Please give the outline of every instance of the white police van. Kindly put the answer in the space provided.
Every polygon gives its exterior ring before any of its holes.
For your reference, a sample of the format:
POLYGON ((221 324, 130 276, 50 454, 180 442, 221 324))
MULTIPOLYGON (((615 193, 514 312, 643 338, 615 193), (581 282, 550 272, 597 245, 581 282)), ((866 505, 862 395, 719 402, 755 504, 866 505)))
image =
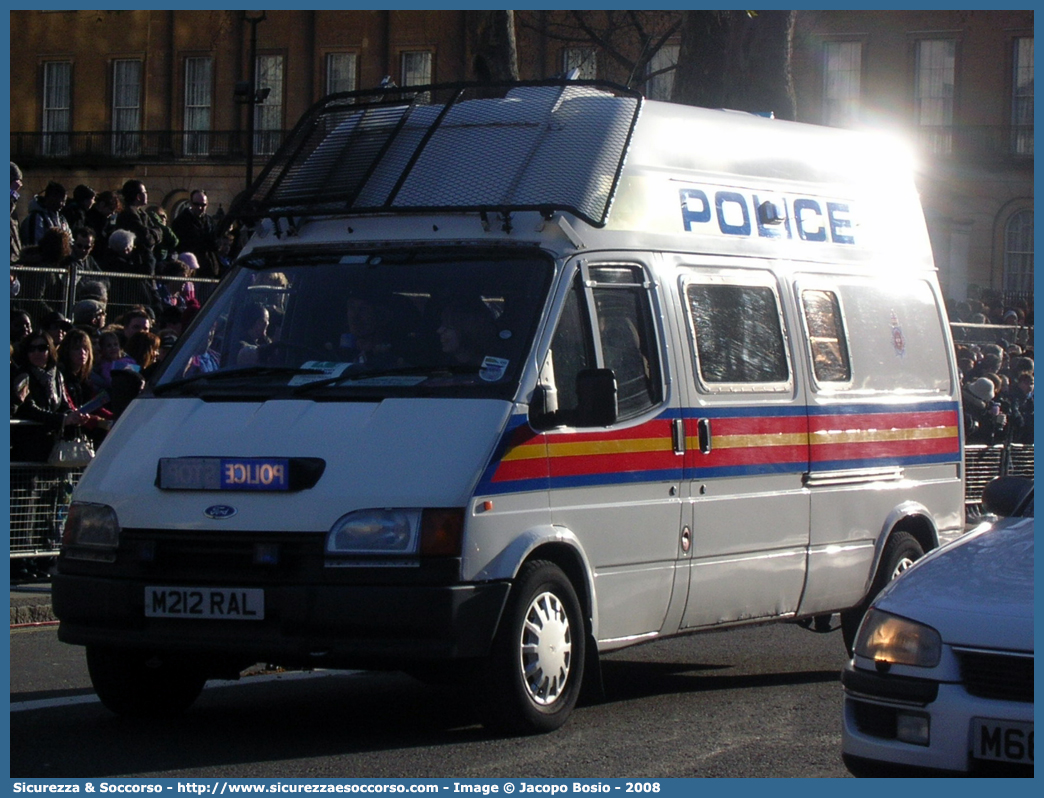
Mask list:
POLYGON ((121 419, 76 488, 53 590, 61 640, 85 646, 92 680, 104 704, 118 713, 168 713, 188 708, 208 677, 233 677, 255 661, 300 667, 401 669, 423 678, 470 680, 488 726, 523 732, 555 729, 570 715, 583 682, 597 686, 598 653, 671 635, 777 619, 802 621, 841 611, 848 641, 870 598, 896 573, 963 524, 959 381, 920 204, 901 150, 871 136, 734 113, 657 103, 604 83, 542 82, 332 95, 309 112, 260 177, 239 212, 257 227, 238 263, 146 390, 121 419))

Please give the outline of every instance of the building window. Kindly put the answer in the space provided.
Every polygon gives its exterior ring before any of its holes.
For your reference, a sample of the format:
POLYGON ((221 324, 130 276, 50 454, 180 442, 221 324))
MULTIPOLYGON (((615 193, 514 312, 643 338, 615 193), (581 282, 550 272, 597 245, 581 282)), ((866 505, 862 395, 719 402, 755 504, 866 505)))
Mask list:
POLYGON ((48 156, 65 156, 69 154, 69 135, 71 128, 71 62, 46 62, 43 66, 43 79, 42 154, 48 156))
POLYGON ((674 69, 678 63, 679 45, 663 45, 654 55, 647 66, 648 78, 645 87, 645 94, 648 99, 670 101, 672 97, 675 74, 674 69))
POLYGON ((209 133, 211 126, 212 86, 212 59, 208 57, 190 57, 185 60, 185 94, 184 123, 185 137, 184 150, 186 155, 206 156, 209 152, 209 133))
POLYGON ((282 55, 258 56, 256 64, 257 76, 256 85, 259 92, 269 91, 263 101, 255 105, 255 132, 254 153, 264 155, 270 155, 274 153, 282 141, 284 60, 282 55))
POLYGON ((1012 123, 1012 146, 1014 154, 1032 156, 1034 153, 1033 137, 1034 129, 1034 37, 1025 37, 1015 39, 1012 123))
POLYGON ((563 71, 567 74, 574 69, 578 69, 577 79, 584 80, 592 80, 597 78, 597 55, 595 49, 585 48, 564 48, 563 53, 563 71))
POLYGON ((1033 216, 1032 208, 1016 212, 1008 221, 1005 231, 1004 272, 1003 276, 1005 292, 1019 293, 1025 295, 1033 295, 1033 243, 1034 239, 1033 216))
MULTIPOLYGON (((410 51, 401 53, 401 85, 406 86, 413 86, 430 85, 432 81, 432 53, 428 51, 410 51)), ((422 93, 415 98, 415 102, 426 103, 431 101, 430 93, 422 93)))
POLYGON ((355 53, 329 53, 326 58, 326 94, 330 94, 348 91, 354 91, 357 87, 356 70, 357 58, 355 53))
POLYGON ((952 153, 956 42, 951 39, 929 39, 917 41, 916 52, 915 107, 916 121, 922 131, 921 139, 931 153, 945 155, 952 153))
POLYGON ((120 157, 137 156, 140 152, 142 60, 137 59, 120 59, 113 62, 113 105, 112 124, 113 155, 120 157))
POLYGON ((823 122, 827 125, 839 127, 851 127, 858 123, 859 119, 862 64, 861 66, 862 43, 854 41, 842 41, 838 42, 826 42, 824 48, 824 81, 823 122))

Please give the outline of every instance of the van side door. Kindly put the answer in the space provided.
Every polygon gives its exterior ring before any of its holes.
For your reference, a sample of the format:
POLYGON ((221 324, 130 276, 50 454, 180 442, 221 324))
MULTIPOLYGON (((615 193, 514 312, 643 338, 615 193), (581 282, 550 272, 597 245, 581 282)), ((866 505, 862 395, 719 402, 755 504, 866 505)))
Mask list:
POLYGON ((541 373, 542 388, 555 392, 557 408, 544 424, 550 475, 550 507, 554 524, 572 531, 580 541, 594 572, 598 640, 601 644, 660 632, 673 594, 681 516, 679 489, 683 457, 673 435, 679 411, 667 377, 667 351, 661 310, 650 268, 634 260, 591 259, 572 262, 574 271, 541 373), (605 417, 605 377, 610 370, 615 384, 615 412, 605 417))
POLYGON ((809 453, 804 390, 794 368, 792 337, 783 309, 781 288, 774 274, 767 269, 683 265, 680 274, 680 296, 689 334, 690 400, 684 413, 687 443, 685 478, 691 507, 690 589, 681 627, 690 628, 795 614, 804 584, 809 527, 809 499, 803 481, 808 468, 809 453))

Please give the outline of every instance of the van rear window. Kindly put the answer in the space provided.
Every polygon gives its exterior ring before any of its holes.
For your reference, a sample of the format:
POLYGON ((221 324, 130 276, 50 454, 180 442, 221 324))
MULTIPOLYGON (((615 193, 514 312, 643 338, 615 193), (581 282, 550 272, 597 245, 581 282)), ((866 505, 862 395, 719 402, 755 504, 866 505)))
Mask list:
POLYGON ((848 382, 851 377, 851 371, 847 341, 843 324, 840 305, 836 293, 824 290, 805 290, 801 294, 815 379, 818 383, 835 382, 848 382))

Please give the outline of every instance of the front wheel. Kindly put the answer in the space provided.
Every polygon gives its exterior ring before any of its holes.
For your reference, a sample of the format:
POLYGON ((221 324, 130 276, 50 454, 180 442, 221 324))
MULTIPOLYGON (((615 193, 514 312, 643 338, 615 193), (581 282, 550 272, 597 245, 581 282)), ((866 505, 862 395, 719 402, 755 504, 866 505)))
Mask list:
POLYGON ((207 678, 197 664, 185 659, 133 650, 87 646, 86 655, 89 674, 96 693, 104 706, 118 715, 147 718, 177 715, 189 708, 202 691, 207 678))
POLYGON ((886 544, 876 573, 869 592, 860 604, 841 613, 841 626, 843 639, 848 655, 852 654, 856 635, 860 623, 870 605, 883 588, 908 568, 918 559, 924 555, 923 549, 918 541, 908 532, 898 531, 892 534, 886 544))
POLYGON ((558 566, 546 561, 532 561, 523 565, 513 588, 484 670, 482 703, 484 726, 497 732, 527 734, 552 731, 565 723, 577 701, 583 676, 586 642, 582 612, 573 586, 558 566))

